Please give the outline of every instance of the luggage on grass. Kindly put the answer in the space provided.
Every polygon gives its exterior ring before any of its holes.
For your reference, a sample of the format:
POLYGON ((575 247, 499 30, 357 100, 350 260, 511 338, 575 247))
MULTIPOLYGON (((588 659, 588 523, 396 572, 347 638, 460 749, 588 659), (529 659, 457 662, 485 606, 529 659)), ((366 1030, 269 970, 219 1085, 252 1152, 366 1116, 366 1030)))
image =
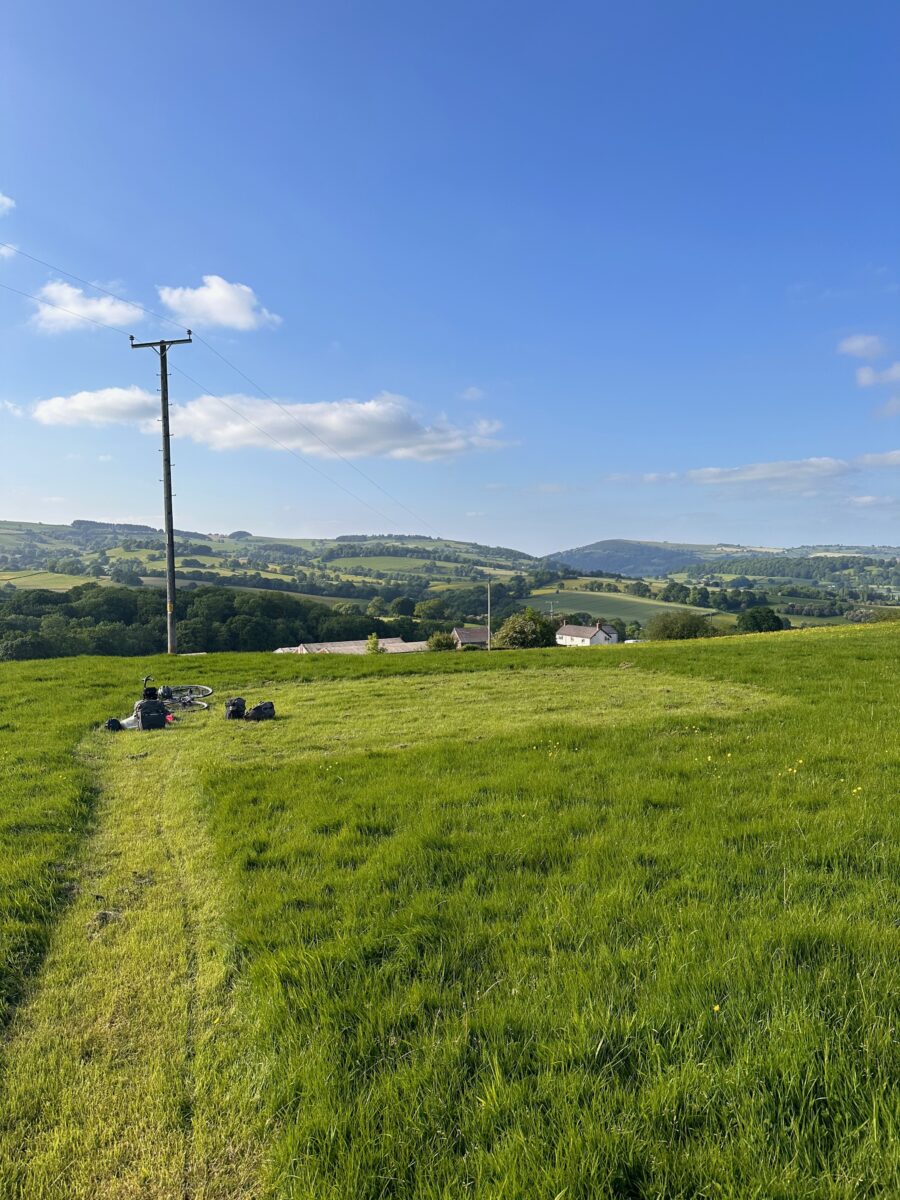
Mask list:
POLYGON ((140 701, 134 706, 134 716, 139 730, 153 730, 165 728, 169 714, 165 705, 161 700, 148 698, 140 701))
POLYGON ((245 714, 245 720, 258 721, 274 719, 275 715, 275 708, 273 702, 269 701, 263 701, 247 710, 245 714))
POLYGON ((239 720, 245 718, 246 708, 246 703, 244 697, 232 697, 225 700, 225 720, 239 720))

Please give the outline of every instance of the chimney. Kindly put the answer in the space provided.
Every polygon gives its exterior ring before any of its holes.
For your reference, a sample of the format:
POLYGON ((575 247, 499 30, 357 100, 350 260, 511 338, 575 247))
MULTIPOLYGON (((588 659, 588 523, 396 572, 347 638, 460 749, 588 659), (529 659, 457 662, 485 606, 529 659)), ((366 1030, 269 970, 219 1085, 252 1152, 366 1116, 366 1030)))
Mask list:
POLYGON ((597 619, 596 624, 596 628, 599 629, 602 627, 602 621, 597 619))

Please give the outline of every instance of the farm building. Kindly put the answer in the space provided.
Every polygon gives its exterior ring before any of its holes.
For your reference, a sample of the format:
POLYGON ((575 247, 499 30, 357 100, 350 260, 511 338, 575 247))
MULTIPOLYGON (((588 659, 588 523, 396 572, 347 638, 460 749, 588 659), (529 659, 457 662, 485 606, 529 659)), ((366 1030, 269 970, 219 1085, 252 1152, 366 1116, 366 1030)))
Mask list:
POLYGON ((556 641, 558 645, 567 646, 592 646, 616 643, 619 639, 616 629, 610 625, 598 622, 595 626, 581 626, 565 624, 558 629, 556 635, 556 641))
POLYGON ((487 626, 470 628, 456 627, 452 630, 453 641, 457 650, 470 646, 481 649, 487 649, 489 638, 489 630, 487 626))
MULTIPOLYGON (((368 639, 352 640, 316 643, 304 643, 294 647, 285 647, 277 649, 273 653, 322 654, 368 654, 368 639)), ((428 650, 427 642, 406 642, 398 637, 379 638, 379 647, 387 653, 408 653, 428 650)))

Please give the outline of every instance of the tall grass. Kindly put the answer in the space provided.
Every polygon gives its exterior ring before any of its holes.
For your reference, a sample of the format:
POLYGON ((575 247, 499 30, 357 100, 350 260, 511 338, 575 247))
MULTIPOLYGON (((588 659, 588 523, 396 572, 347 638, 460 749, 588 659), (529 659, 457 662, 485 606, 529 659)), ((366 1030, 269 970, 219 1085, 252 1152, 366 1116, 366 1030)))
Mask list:
MULTIPOLYGON (((897 1130, 900 998, 896 776, 900 746, 893 710, 899 639, 885 626, 590 651, 305 661, 223 655, 174 665, 230 691, 275 697, 280 720, 260 727, 226 724, 215 711, 158 736, 88 737, 82 748, 103 791, 85 861, 107 846, 123 917, 85 943, 92 898, 83 891, 59 931, 34 997, 12 1029, 0 1174, 12 1196, 173 1195, 146 1164, 180 1154, 174 1176, 196 1196, 367 1197, 874 1197, 900 1194, 897 1130), (127 880, 156 853, 160 900, 130 914, 127 880), (130 998, 127 1029, 86 1019, 124 989, 130 998), (152 953, 152 913, 178 953, 152 953), (177 876, 185 920, 162 901, 177 876), (140 1095, 159 1119, 140 1127, 133 1116, 140 1095), (69 989, 65 1020, 49 998, 64 979, 69 989), (42 1063, 68 1028, 72 1037, 50 1070, 42 1063), (41 1147, 38 1166, 21 1165, 28 1142, 41 1147), (155 838, 184 866, 171 875, 155 838), (88 1027, 92 1068, 83 1066, 88 1027)), ((121 680, 136 667, 102 661, 121 680)))

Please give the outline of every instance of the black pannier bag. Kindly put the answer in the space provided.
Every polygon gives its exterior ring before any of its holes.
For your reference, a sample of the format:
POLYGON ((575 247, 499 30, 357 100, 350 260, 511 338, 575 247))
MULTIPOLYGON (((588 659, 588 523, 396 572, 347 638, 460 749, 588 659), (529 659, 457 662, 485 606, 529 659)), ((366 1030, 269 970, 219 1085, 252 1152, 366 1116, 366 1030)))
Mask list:
POLYGON ((166 728, 168 712, 163 702, 157 699, 144 699, 135 704, 134 715, 137 721, 137 729, 142 730, 153 730, 166 728))
POLYGON ((238 720, 245 718, 246 703, 244 697, 232 697, 225 700, 225 720, 238 720))
POLYGON ((118 732, 123 730, 123 727, 120 721, 116 718, 109 718, 104 724, 103 728, 108 731, 118 732))
POLYGON ((264 701, 254 706, 245 712, 245 720, 258 721, 274 719, 275 715, 275 708, 273 702, 269 701, 264 701))

